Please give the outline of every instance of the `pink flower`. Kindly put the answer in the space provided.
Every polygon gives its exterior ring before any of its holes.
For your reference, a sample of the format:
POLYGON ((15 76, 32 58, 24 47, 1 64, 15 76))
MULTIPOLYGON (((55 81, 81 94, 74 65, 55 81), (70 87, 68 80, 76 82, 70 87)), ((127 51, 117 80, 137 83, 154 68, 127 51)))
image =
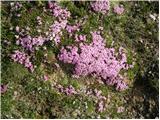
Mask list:
POLYGON ((48 6, 50 9, 53 8, 53 5, 51 1, 48 1, 48 6))
POLYGON ((118 113, 122 113, 124 111, 124 107, 120 106, 122 107, 118 107, 117 112, 118 113))
POLYGON ((98 112, 103 112, 105 110, 104 106, 104 102, 102 100, 98 102, 98 104, 97 108, 98 112))
POLYGON ((124 11, 124 10, 123 6, 118 6, 118 5, 114 7, 114 12, 117 14, 121 15, 124 11))
POLYGON ((48 75, 44 75, 44 79, 45 81, 49 80, 49 79, 48 75))
POLYGON ((16 26, 16 32, 19 33, 20 31, 20 30, 19 26, 16 26))
POLYGON ((5 93, 7 90, 7 85, 1 85, 0 87, 0 91, 1 93, 5 93))
POLYGON ((76 33, 75 38, 76 43, 77 42, 81 42, 86 41, 86 35, 77 35, 76 33))
POLYGON ((101 95, 102 91, 100 89, 99 92, 96 88, 94 91, 96 96, 99 97, 101 95))

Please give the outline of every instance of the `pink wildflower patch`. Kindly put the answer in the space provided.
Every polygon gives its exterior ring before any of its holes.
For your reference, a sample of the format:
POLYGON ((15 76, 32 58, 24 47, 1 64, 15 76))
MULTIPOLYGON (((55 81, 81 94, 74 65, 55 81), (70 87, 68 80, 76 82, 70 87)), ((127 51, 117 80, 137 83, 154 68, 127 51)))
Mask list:
POLYGON ((64 30, 67 24, 67 20, 64 20, 60 22, 56 21, 55 21, 53 25, 50 26, 51 31, 50 31, 48 40, 49 39, 51 39, 51 37, 54 41, 56 45, 60 43, 62 32, 63 28, 64 30))
POLYGON ((34 68, 33 64, 30 62, 30 60, 29 56, 24 53, 25 52, 21 52, 17 50, 13 52, 15 53, 11 55, 11 58, 15 61, 13 62, 17 62, 23 65, 27 68, 32 72, 33 72, 34 68))
POLYGON ((32 38, 31 36, 28 36, 21 38, 16 41, 16 44, 19 45, 20 45, 27 50, 31 52, 33 52, 35 49, 35 47, 42 46, 45 41, 45 38, 40 37, 42 36, 32 38))
POLYGON ((105 106, 104 101, 103 102, 102 100, 98 102, 98 104, 97 108, 98 112, 103 112, 105 110, 105 106))
POLYGON ((59 92, 64 93, 67 95, 72 95, 77 93, 74 87, 71 85, 67 87, 63 87, 62 85, 57 85, 59 86, 55 86, 58 88, 59 92))
POLYGON ((96 12, 99 12, 103 14, 109 13, 108 12, 110 8, 110 5, 109 0, 105 0, 101 1, 96 1, 91 3, 91 5, 92 9, 96 12))
POLYGON ((71 95, 76 93, 76 92, 73 86, 71 84, 69 87, 65 88, 64 92, 65 92, 66 95, 71 95))
POLYGON ((19 2, 12 2, 10 3, 11 9, 9 10, 13 11, 17 11, 21 9, 22 8, 22 4, 19 2))
POLYGON ((123 82, 123 78, 119 75, 119 72, 123 69, 128 69, 129 67, 129 65, 125 63, 127 63, 127 61, 125 53, 124 53, 122 48, 120 48, 118 55, 119 56, 116 56, 114 48, 105 48, 105 44, 103 39, 99 33, 100 32, 91 32, 92 38, 92 43, 88 45, 89 44, 84 44, 82 43, 78 46, 80 47, 72 46, 67 46, 65 50, 64 46, 60 51, 60 53, 58 56, 59 60, 63 61, 65 63, 69 63, 75 65, 74 73, 78 76, 85 76, 94 74, 95 75, 98 77, 101 77, 104 81, 106 83, 109 85, 115 85, 117 90, 123 90, 127 88, 127 86, 125 82, 123 82), (79 50, 80 52, 80 53, 78 52, 79 50))
POLYGON ((116 5, 118 6, 114 6, 114 13, 121 15, 124 11, 124 10, 123 6, 122 6, 116 5))
POLYGON ((60 21, 63 20, 65 20, 70 17, 71 14, 70 13, 67 9, 65 9, 60 6, 59 6, 57 2, 53 2, 49 1, 48 4, 48 6, 51 11, 53 15, 53 16, 57 17, 60 21))

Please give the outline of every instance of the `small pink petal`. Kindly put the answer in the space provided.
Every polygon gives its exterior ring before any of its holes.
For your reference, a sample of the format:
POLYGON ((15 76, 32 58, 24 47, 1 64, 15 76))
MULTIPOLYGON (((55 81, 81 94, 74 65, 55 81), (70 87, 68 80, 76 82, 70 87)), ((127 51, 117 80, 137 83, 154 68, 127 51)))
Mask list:
POLYGON ((45 81, 49 80, 49 77, 46 75, 44 75, 44 79, 45 81))
POLYGON ((0 87, 0 91, 1 93, 5 93, 7 90, 7 85, 1 85, 0 87))

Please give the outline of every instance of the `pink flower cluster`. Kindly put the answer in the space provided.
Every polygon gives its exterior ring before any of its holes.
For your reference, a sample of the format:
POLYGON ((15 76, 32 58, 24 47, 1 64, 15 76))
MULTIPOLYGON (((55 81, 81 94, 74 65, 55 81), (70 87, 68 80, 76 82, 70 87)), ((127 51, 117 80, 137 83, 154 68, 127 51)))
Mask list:
POLYGON ((73 25, 68 25, 67 23, 66 29, 67 31, 70 35, 71 37, 75 31, 79 31, 80 24, 79 26, 79 24, 73 25))
POLYGON ((99 101, 97 107, 98 112, 103 112, 105 110, 104 105, 104 101, 99 101))
MULTIPOLYGON (((73 25, 68 24, 67 18, 68 19, 70 17, 70 13, 67 9, 63 9, 62 7, 57 4, 57 2, 48 2, 48 4, 49 8, 55 17, 59 19, 58 20, 54 22, 54 24, 50 27, 51 29, 51 33, 50 31, 49 37, 48 39, 52 40, 52 39, 54 40, 56 45, 60 43, 61 36, 62 34, 62 30, 64 29, 68 32, 70 37, 74 35, 72 34, 77 31, 79 31, 80 23, 75 23, 77 24, 73 25)), ((84 41, 86 39, 85 36, 80 35, 79 37, 77 36, 76 35, 76 40, 80 41, 84 41)))
POLYGON ((91 3, 91 6, 94 11, 99 12, 103 14, 109 13, 108 12, 110 8, 110 5, 109 0, 104 0, 102 1, 96 1, 91 3))
POLYGON ((124 8, 121 6, 118 5, 114 7, 114 11, 115 13, 120 15, 124 12, 124 8))
POLYGON ((100 90, 95 89, 94 92, 95 96, 100 100, 106 100, 106 97, 102 95, 102 91, 100 90))
MULTIPOLYGON (((49 9, 50 9, 53 14, 54 17, 58 18, 58 20, 54 22, 54 24, 50 27, 51 29, 51 33, 50 31, 49 38, 47 38, 51 40, 54 39, 56 45, 60 43, 61 36, 62 34, 62 30, 66 28, 66 30, 71 31, 72 33, 72 28, 73 30, 72 26, 68 26, 67 24, 68 22, 67 20, 70 16, 70 12, 66 9, 63 8, 56 3, 58 2, 53 2, 49 1, 48 4, 49 9)), ((77 29, 76 27, 75 29, 77 29)))
POLYGON ((86 41, 86 35, 79 35, 75 34, 75 41, 77 42, 81 42, 86 41))
MULTIPOLYGON (((50 31, 48 39, 51 40, 53 39, 54 40, 56 45, 60 43, 60 41, 62 34, 62 30, 64 30, 64 29, 68 32, 70 37, 72 37, 75 32, 81 30, 79 29, 81 25, 79 24, 81 23, 77 23, 73 25, 68 24, 68 21, 66 20, 62 20, 64 21, 55 21, 53 25, 50 26, 51 31, 50 31)), ((75 37, 75 41, 85 41, 86 39, 86 35, 77 35, 76 33, 75 37)))
POLYGON ((65 95, 69 95, 76 94, 77 93, 72 85, 71 85, 67 87, 66 88, 60 85, 58 85, 57 88, 58 88, 60 92, 67 94, 65 95))
POLYGON ((60 51, 60 54, 58 56, 59 60, 64 61, 62 62, 67 63, 76 64, 79 58, 78 49, 76 46, 72 47, 73 46, 67 46, 66 49, 63 47, 62 48, 60 51), (69 51, 67 51, 68 48, 69 51))
POLYGON ((94 102, 96 102, 97 106, 96 108, 98 112, 102 112, 106 109, 105 102, 107 99, 106 97, 102 95, 102 91, 100 90, 95 89, 93 90, 94 89, 90 89, 86 91, 87 96, 91 96, 90 95, 92 96, 93 95, 98 99, 94 102))
POLYGON ((21 52, 17 50, 13 52, 15 53, 11 55, 11 58, 15 61, 13 62, 17 62, 23 65, 27 68, 32 72, 33 72, 34 68, 34 67, 30 61, 30 60, 29 56, 24 53, 25 52, 21 52))
POLYGON ((122 106, 120 106, 119 108, 118 106, 117 113, 121 113, 124 112, 125 108, 122 106))
POLYGON ((49 1, 48 4, 49 9, 52 11, 53 15, 53 16, 58 17, 59 20, 62 21, 60 20, 65 20, 70 17, 71 14, 70 13, 67 9, 65 9, 60 6, 55 2, 53 2, 49 1))
MULTIPOLYGON (((55 2, 49 2, 49 8, 52 12, 55 17, 59 19, 55 21, 53 25, 50 26, 50 30, 48 35, 47 33, 47 37, 44 37, 46 38, 40 36, 38 37, 32 37, 28 35, 24 37, 20 37, 19 39, 19 35, 24 36, 23 32, 24 33, 25 32, 23 28, 20 33, 20 29, 18 25, 16 28, 17 29, 15 29, 18 34, 16 43, 17 45, 21 45, 24 49, 30 52, 34 52, 35 49, 39 47, 37 46, 41 46, 43 45, 45 41, 54 39, 56 46, 59 42, 60 43, 61 36, 62 34, 62 30, 66 28, 66 30, 70 31, 71 32, 75 31, 77 30, 79 26, 78 25, 70 26, 72 25, 67 25, 68 22, 67 19, 68 18, 70 17, 70 12, 66 9, 64 9, 55 2)), ((36 17, 38 25, 41 25, 42 23, 42 19, 38 16, 36 17)))
POLYGON ((12 2, 10 3, 11 9, 9 10, 13 13, 11 14, 17 16, 15 17, 20 17, 21 16, 20 11, 22 7, 22 4, 19 2, 12 2))
POLYGON ((103 112, 105 109, 105 105, 104 101, 106 100, 106 97, 101 94, 103 92, 100 90, 95 89, 94 91, 95 95, 98 99, 97 108, 98 112, 103 112))
POLYGON ((11 11, 17 11, 21 9, 22 8, 22 4, 19 2, 12 2, 10 3, 11 9, 11 11))
POLYGON ((50 38, 48 39, 53 38, 54 39, 56 46, 59 42, 60 43, 61 36, 62 34, 62 30, 66 27, 67 23, 67 20, 64 20, 60 22, 56 21, 54 23, 51 27, 50 25, 51 31, 49 36, 50 38))
POLYGON ((88 45, 89 44, 80 43, 79 47, 73 46, 67 46, 65 49, 64 46, 61 50, 59 55, 58 56, 59 60, 63 61, 65 63, 75 64, 74 74, 78 76, 96 75, 97 77, 101 77, 105 83, 109 84, 110 85, 115 85, 117 90, 122 90, 127 88, 127 86, 123 79, 119 74, 119 72, 123 69, 127 69, 130 67, 127 63, 126 55, 125 54, 122 50, 122 48, 120 48, 118 55, 119 56, 116 56, 114 48, 105 48, 105 44, 104 41, 99 32, 91 32, 92 38, 92 43, 88 45))
POLYGON ((20 45, 27 50, 33 52, 35 49, 35 47, 42 46, 45 41, 45 39, 40 36, 38 37, 32 38, 31 36, 27 36, 22 38, 21 38, 16 41, 16 44, 19 45, 20 45))

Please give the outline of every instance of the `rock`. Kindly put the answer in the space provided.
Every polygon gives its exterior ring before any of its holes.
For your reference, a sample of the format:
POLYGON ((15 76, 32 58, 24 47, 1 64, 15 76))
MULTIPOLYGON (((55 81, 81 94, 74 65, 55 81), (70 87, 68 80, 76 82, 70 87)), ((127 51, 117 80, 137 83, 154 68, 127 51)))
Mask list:
POLYGON ((148 114, 146 114, 146 117, 149 118, 151 116, 148 114))
POLYGON ((14 91, 14 96, 17 96, 18 94, 18 92, 16 91, 14 91))
POLYGON ((73 101, 73 106, 75 103, 75 101, 73 101))
POLYGON ((101 118, 99 114, 96 118, 99 119, 101 118))
POLYGON ((144 98, 143 97, 139 97, 139 101, 142 102, 144 102, 144 98))
POLYGON ((106 119, 110 119, 110 117, 108 116, 105 117, 106 119))
POLYGON ((79 116, 81 114, 80 110, 76 109, 75 111, 79 116))
POLYGON ((140 119, 144 119, 144 115, 143 117, 141 114, 140 119))
POLYGON ((75 111, 72 112, 73 117, 77 117, 78 113, 75 111))
POLYGON ((143 111, 143 107, 142 106, 138 109, 142 112, 143 111))

